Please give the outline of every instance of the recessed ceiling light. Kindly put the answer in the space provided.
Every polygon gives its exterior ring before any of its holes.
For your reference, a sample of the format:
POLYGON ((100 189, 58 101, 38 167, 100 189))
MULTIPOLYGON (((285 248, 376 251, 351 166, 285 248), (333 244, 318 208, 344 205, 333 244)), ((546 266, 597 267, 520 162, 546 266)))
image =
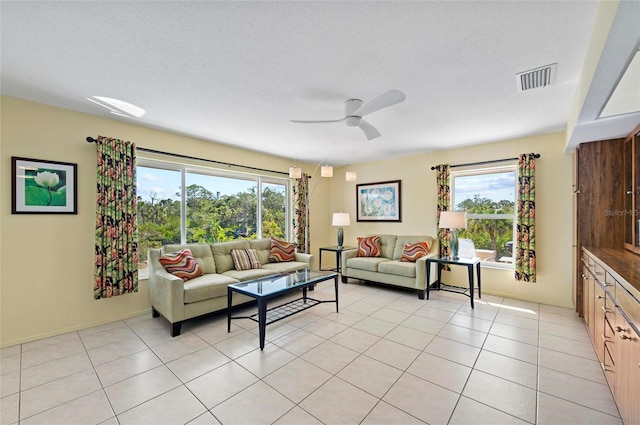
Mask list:
POLYGON ((143 116, 146 112, 145 110, 137 106, 127 102, 117 99, 101 96, 92 96, 92 98, 86 98, 90 101, 110 110, 111 113, 117 115, 127 117, 134 117, 139 118, 143 116))

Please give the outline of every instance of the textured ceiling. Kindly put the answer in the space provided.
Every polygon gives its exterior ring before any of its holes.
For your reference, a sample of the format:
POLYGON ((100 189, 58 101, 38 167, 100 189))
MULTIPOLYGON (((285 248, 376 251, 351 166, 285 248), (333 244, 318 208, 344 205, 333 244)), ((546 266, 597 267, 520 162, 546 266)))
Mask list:
MULTIPOLYGON (((66 108, 308 162, 326 161, 336 166, 564 130, 567 124, 594 25, 598 3, 593 1, 533 2, 198 2, 1 1, 1 94, 66 108), (407 95, 406 101, 366 117, 383 135, 368 142, 360 130, 339 124, 295 124, 289 120, 338 119, 344 115, 344 101, 353 97, 367 101, 394 87, 407 95), (557 62, 556 84, 518 94, 515 73, 557 62), (132 102, 148 111, 141 119, 118 117, 85 99, 91 96, 106 96, 132 102)), ((629 59, 631 50, 616 53, 629 59)), ((608 133, 629 131, 612 127, 608 133)))

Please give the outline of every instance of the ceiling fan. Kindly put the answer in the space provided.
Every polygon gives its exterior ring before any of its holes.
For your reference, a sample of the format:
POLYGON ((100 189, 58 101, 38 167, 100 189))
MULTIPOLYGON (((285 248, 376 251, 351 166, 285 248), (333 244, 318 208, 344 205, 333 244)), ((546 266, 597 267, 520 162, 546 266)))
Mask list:
POLYGON ((345 117, 334 120, 291 120, 291 122, 300 123, 333 123, 345 121, 347 126, 357 126, 363 131, 368 141, 381 136, 380 132, 372 125, 361 118, 364 116, 370 114, 384 108, 403 102, 406 98, 404 93, 396 89, 392 89, 365 103, 359 99, 350 99, 345 101, 345 117))

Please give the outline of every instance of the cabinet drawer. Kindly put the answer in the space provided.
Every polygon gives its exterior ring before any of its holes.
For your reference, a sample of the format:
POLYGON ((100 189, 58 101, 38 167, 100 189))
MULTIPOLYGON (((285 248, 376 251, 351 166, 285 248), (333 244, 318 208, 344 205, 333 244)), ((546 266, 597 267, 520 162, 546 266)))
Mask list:
POLYGON ((640 305, 639 301, 634 298, 621 284, 617 282, 616 295, 615 299, 618 306, 635 326, 638 329, 640 329, 640 305))

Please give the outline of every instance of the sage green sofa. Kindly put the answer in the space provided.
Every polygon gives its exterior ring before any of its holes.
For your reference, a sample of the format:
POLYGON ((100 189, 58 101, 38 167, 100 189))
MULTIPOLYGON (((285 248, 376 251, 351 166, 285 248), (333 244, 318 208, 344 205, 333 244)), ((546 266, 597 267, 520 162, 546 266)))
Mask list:
MULTIPOLYGON (((347 283, 349 278, 397 286, 416 290, 420 299, 424 299, 426 287, 426 259, 439 256, 439 241, 430 236, 422 235, 409 236, 387 235, 379 234, 381 244, 379 257, 357 257, 357 249, 343 251, 341 259, 342 267, 342 282, 347 283), (406 262, 400 261, 405 244, 414 243, 422 241, 427 242, 430 248, 428 255, 420 258, 415 262, 406 262)), ((432 264, 431 280, 430 284, 436 280, 435 264, 432 264)))
MULTIPOLYGON (((163 315, 171 324, 171 335, 175 337, 180 334, 182 324, 185 320, 227 308, 227 285, 271 275, 311 267, 313 256, 308 254, 295 253, 295 261, 285 262, 269 262, 270 238, 253 240, 241 240, 209 244, 202 243, 174 244, 165 245, 160 249, 150 249, 148 257, 149 275, 148 279, 153 318, 163 315), (180 278, 166 271, 159 261, 160 257, 163 253, 175 252, 186 248, 190 250, 203 271, 202 275, 185 282, 180 278), (251 249, 255 249, 261 264, 261 269, 236 270, 231 254, 231 249, 251 249)), ((239 294, 233 296, 233 306, 253 300, 239 294)))

